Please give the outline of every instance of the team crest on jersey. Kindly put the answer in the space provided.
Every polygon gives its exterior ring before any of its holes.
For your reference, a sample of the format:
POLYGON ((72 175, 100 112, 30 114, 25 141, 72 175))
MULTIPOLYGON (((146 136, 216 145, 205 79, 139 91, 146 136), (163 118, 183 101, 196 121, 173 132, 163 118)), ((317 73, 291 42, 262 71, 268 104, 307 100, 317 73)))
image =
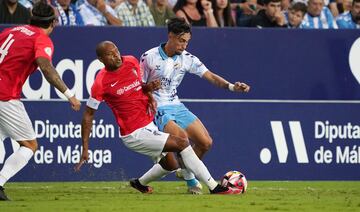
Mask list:
POLYGON ((175 63, 174 68, 175 69, 177 69, 181 67, 181 64, 179 63, 175 63))
POLYGON ((44 49, 45 52, 50 58, 52 54, 52 49, 49 47, 47 47, 45 48, 44 49))

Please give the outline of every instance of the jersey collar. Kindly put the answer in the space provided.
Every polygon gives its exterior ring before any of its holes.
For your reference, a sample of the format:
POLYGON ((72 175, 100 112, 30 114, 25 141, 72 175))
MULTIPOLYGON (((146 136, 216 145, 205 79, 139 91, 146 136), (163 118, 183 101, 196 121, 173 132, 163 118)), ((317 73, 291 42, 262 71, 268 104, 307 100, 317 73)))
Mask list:
MULTIPOLYGON (((159 49, 159 53, 162 59, 165 60, 169 58, 164 51, 164 49, 163 49, 166 43, 161 43, 158 48, 159 49)), ((171 57, 174 61, 177 59, 178 55, 173 55, 175 56, 171 57)))

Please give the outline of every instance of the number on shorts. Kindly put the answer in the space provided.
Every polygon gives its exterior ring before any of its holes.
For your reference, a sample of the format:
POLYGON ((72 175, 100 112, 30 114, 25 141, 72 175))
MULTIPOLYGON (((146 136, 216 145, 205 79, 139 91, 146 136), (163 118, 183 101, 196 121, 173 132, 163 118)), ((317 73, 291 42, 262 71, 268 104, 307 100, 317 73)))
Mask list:
POLYGON ((1 45, 0 50, 0 64, 2 63, 5 57, 8 53, 8 51, 11 45, 13 44, 14 40, 13 38, 12 40, 13 34, 9 34, 9 35, 3 44, 1 45))

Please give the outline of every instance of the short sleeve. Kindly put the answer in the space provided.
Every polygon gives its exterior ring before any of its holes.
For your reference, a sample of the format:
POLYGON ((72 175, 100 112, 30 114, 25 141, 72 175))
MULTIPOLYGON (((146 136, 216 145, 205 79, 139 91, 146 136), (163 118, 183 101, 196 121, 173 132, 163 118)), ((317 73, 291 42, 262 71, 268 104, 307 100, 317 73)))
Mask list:
POLYGON ((142 78, 142 82, 147 83, 148 81, 149 72, 150 70, 147 63, 148 56, 147 58, 147 53, 145 53, 141 56, 140 61, 140 70, 142 78))
POLYGON ((91 94, 87 102, 87 106, 93 109, 97 110, 98 108, 98 107, 103 100, 103 91, 101 83, 100 85, 101 80, 99 80, 99 78, 103 78, 101 76, 98 78, 98 76, 95 80, 93 85, 91 89, 91 94))
POLYGON ((41 35, 37 37, 35 43, 35 59, 40 57, 44 57, 50 60, 51 62, 52 58, 54 49, 53 44, 51 40, 48 36, 45 35, 41 35))
POLYGON ((193 74, 195 74, 201 77, 202 77, 204 73, 208 70, 206 66, 195 56, 191 55, 192 61, 189 72, 193 74))
POLYGON ((132 56, 127 57, 131 59, 131 63, 132 63, 136 71, 136 76, 138 77, 139 81, 143 80, 141 79, 142 77, 141 68, 140 70, 139 61, 137 60, 138 59, 132 56))

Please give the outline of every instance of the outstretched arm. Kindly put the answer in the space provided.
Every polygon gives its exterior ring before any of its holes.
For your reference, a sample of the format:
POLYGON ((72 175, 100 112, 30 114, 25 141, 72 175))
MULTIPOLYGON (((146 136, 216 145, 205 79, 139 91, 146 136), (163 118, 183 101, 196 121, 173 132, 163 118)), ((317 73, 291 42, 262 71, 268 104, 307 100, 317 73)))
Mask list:
POLYGON ((37 65, 38 65, 45 77, 47 81, 65 95, 68 99, 73 109, 76 111, 80 110, 81 102, 77 99, 76 99, 74 93, 73 95, 60 77, 51 63, 47 58, 43 57, 38 57, 36 60, 37 65))
POLYGON ((245 83, 240 82, 236 82, 233 84, 229 82, 220 76, 211 72, 209 69, 208 71, 206 71, 202 77, 214 85, 221 88, 228 89, 231 91, 240 92, 247 92, 250 90, 250 86, 245 83))
POLYGON ((82 154, 81 158, 79 162, 75 167, 75 171, 79 171, 81 167, 88 159, 89 139, 91 131, 92 123, 94 116, 96 110, 91 108, 87 106, 84 112, 81 125, 81 132, 83 151, 82 149, 82 154))

